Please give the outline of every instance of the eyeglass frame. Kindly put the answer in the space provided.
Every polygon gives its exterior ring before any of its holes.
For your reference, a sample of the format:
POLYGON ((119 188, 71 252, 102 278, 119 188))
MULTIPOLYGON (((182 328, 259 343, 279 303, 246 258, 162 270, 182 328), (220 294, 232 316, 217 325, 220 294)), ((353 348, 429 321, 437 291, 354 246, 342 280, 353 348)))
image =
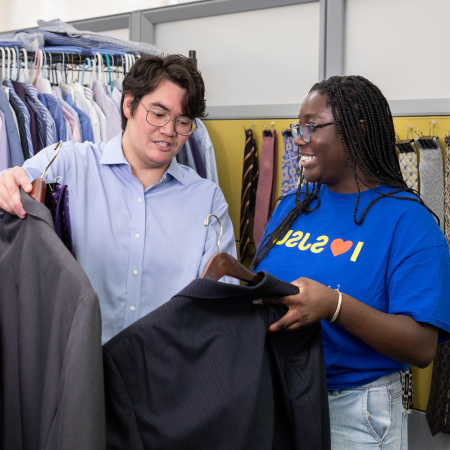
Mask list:
POLYGON ((195 119, 191 122, 191 127, 193 123, 195 126, 193 130, 190 133, 186 134, 179 133, 176 128, 176 120, 180 117, 184 117, 189 120, 192 120, 185 116, 176 116, 173 120, 171 114, 167 111, 163 109, 157 108, 150 108, 148 111, 145 107, 141 102, 140 99, 137 99, 139 103, 143 108, 146 112, 146 122, 152 126, 157 127, 162 127, 164 126, 171 121, 174 121, 174 129, 176 133, 182 136, 190 136, 198 127, 198 126, 195 119), (158 110, 163 112, 169 115, 170 118, 164 124, 160 125, 155 125, 151 123, 147 120, 148 116, 148 113, 152 110, 158 110))
POLYGON ((310 137, 309 141, 306 140, 300 130, 300 124, 298 123, 291 123, 290 126, 291 131, 294 136, 294 133, 293 128, 298 130, 297 136, 301 135, 300 136, 305 143, 307 144, 311 143, 312 139, 312 129, 319 128, 333 124, 340 123, 341 121, 340 120, 327 123, 321 123, 317 124, 311 123, 302 124, 302 125, 309 126, 310 130, 310 137))

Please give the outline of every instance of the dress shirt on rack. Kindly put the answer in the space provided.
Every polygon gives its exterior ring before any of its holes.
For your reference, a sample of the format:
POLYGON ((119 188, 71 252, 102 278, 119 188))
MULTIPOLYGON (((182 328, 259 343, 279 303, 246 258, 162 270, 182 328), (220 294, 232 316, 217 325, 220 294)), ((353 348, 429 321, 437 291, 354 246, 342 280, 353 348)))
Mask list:
POLYGON ((44 122, 45 130, 46 131, 45 138, 45 146, 51 145, 57 142, 56 131, 56 126, 54 121, 46 105, 41 102, 39 98, 38 91, 32 84, 26 83, 24 85, 27 93, 34 101, 34 103, 44 122))
POLYGON ((5 117, 2 111, 0 109, 0 171, 10 168, 10 152, 8 142, 5 117))
MULTIPOLYGON (((0 90, 2 90, 6 93, 7 97, 7 99, 10 111, 11 111, 17 130, 19 129, 17 118, 13 109, 10 103, 9 102, 9 89, 7 86, 1 85, 1 89, 0 90)), ((20 142, 20 137, 18 133, 19 139, 19 144, 20 142)))
POLYGON ((211 180, 219 186, 219 181, 218 177, 216 161, 215 157, 214 148, 208 132, 205 126, 201 120, 197 118, 196 120, 198 127, 193 134, 197 141, 200 152, 202 156, 206 171, 206 178, 211 180))
POLYGON ((197 172, 197 169, 193 155, 191 147, 189 140, 188 139, 185 144, 186 153, 188 162, 187 166, 191 168, 195 171, 197 172))
MULTIPOLYGON (((217 252, 217 240, 220 230, 216 221, 206 228, 202 221, 212 212, 221 219, 223 225, 222 250, 236 256, 235 240, 232 223, 228 215, 228 206, 222 193, 213 182, 201 179, 192 169, 179 166, 174 158, 160 182, 145 189, 133 175, 121 148, 122 132, 108 142, 96 144, 85 142, 81 144, 70 142, 64 143, 58 156, 48 170, 49 181, 62 175, 62 183, 68 185, 70 190, 71 220, 74 248, 78 261, 88 276, 100 300, 103 322, 103 343, 127 326, 167 301, 187 284, 200 275, 211 257, 217 252), (109 257, 105 258, 104 242, 116 242, 109 250, 109 257), (186 237, 184 232, 187 228, 193 231, 186 237), (114 196, 105 194, 114 191, 114 196), (156 278, 154 267, 158 267, 156 278), (99 222, 106 225, 99 228, 99 222)), ((34 158, 27 161, 23 166, 30 180, 38 178, 54 154, 54 146, 43 150, 34 158)))
POLYGON ((76 82, 71 85, 75 92, 75 104, 82 112, 88 116, 92 128, 93 142, 96 143, 101 142, 100 125, 98 117, 93 105, 86 99, 85 95, 85 91, 83 87, 80 83, 76 82))
POLYGON ((92 90, 88 87, 84 87, 85 96, 88 101, 92 104, 97 115, 99 123, 100 135, 100 142, 107 142, 106 121, 107 120, 105 115, 98 105, 94 100, 94 95, 92 90))
POLYGON ((56 133, 57 141, 61 140, 65 141, 66 133, 66 128, 65 119, 63 113, 62 107, 60 103, 57 98, 50 94, 38 94, 38 97, 45 106, 45 103, 51 115, 54 120, 56 127, 56 133))
POLYGON ((0 89, 0 110, 3 112, 5 120, 5 129, 7 133, 9 149, 10 151, 10 162, 12 166, 22 166, 24 162, 24 157, 20 141, 19 134, 19 129, 15 122, 13 115, 13 111, 8 99, 6 92, 2 89, 0 89))
POLYGON ((197 142, 193 134, 191 134, 188 139, 192 153, 195 163, 197 169, 197 173, 203 178, 207 179, 205 166, 198 147, 197 142))
POLYGON ((107 120, 106 125, 107 139, 110 140, 115 136, 122 130, 121 125, 121 117, 112 99, 108 97, 104 89, 104 86, 101 80, 96 80, 93 85, 94 100, 98 105, 105 115, 107 120))
POLYGON ((21 83, 11 80, 12 85, 15 92, 22 102, 28 111, 30 119, 30 131, 33 151, 33 155, 34 154, 38 153, 40 149, 39 147, 37 130, 35 117, 33 112, 29 106, 26 99, 25 90, 21 83))
POLYGON ((25 159, 32 157, 34 155, 33 144, 31 134, 31 119, 29 114, 28 109, 16 93, 12 84, 10 80, 3 80, 3 84, 9 88, 10 98, 9 100, 12 107, 13 108, 17 118, 19 127, 19 132, 21 136, 21 143, 24 156, 25 159))
POLYGON ((121 92, 116 88, 118 87, 114 87, 112 90, 112 98, 119 110, 120 111, 121 100, 122 96, 121 92))
MULTIPOLYGON (((36 100, 39 101, 37 97, 37 90, 31 85, 24 84, 25 94, 27 103, 34 115, 36 125, 38 141, 38 149, 39 151, 47 146, 46 143, 46 134, 47 132, 46 127, 45 118, 43 114, 36 103, 34 96, 31 92, 31 90, 29 86, 36 91, 36 100)), ((52 145, 51 141, 48 145, 52 145)))
POLYGON ((65 99, 68 104, 77 112, 80 121, 81 127, 81 132, 82 142, 87 141, 94 142, 93 132, 91 122, 88 115, 86 114, 79 108, 74 104, 73 99, 71 94, 68 94, 65 99))

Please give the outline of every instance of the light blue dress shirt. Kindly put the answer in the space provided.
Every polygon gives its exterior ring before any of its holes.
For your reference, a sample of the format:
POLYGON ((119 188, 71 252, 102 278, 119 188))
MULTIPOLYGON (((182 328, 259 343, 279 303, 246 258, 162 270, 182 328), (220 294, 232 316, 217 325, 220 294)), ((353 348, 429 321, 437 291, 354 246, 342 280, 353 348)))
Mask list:
MULTIPOLYGON (((209 226, 205 228, 204 221, 209 214, 214 213, 219 217, 223 225, 222 250, 236 257, 235 237, 226 202, 222 192, 212 181, 200 178, 191 168, 179 165, 174 157, 163 177, 156 185, 144 189, 138 179, 134 177, 121 149, 121 133, 107 143, 73 142, 64 143, 60 153, 48 170, 48 180, 53 181, 55 177, 62 176, 61 183, 68 184, 73 243, 78 262, 85 271, 100 299, 103 328, 102 341, 106 342, 126 327, 163 304, 201 274, 208 261, 218 250, 217 244, 220 228, 216 219, 211 217, 209 226)), ((22 165, 31 180, 39 177, 54 154, 53 146, 44 149, 22 165)), ((237 280, 227 278, 226 282, 237 283, 237 280)))

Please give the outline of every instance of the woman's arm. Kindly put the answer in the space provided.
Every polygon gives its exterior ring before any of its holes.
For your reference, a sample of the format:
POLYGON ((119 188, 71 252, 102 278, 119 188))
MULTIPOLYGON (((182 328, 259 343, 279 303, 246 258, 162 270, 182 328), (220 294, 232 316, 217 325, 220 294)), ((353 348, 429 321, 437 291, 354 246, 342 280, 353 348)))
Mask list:
MULTIPOLYGON (((419 323, 407 316, 383 313, 343 293, 343 298, 339 314, 334 323, 340 326, 381 353, 395 360, 422 368, 427 367, 433 360, 436 351, 438 336, 438 329, 428 324, 419 323)), ((334 290, 308 278, 301 278, 291 283, 301 288, 299 294, 278 299, 261 299, 260 304, 274 303, 282 304, 289 307, 289 311, 281 319, 270 326, 268 332, 274 332, 286 329, 293 329, 306 325, 310 325, 322 319, 330 320, 334 315, 338 306, 339 294, 334 290)))

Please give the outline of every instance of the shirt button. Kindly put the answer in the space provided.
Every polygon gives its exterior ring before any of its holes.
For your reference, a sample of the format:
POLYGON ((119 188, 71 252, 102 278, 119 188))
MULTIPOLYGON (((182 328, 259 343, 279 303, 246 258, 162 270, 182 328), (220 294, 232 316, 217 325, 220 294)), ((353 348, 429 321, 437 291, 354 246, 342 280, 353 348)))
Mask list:
POLYGON ((137 239, 141 236, 138 234, 136 234, 135 237, 137 239))
POLYGON ((136 275, 138 274, 138 271, 137 270, 133 270, 133 274, 136 275))
POLYGON ((130 309, 130 311, 134 311, 135 310, 134 306, 131 306, 130 309))
POLYGON ((138 198, 138 202, 142 202, 142 199, 140 198, 138 198))

